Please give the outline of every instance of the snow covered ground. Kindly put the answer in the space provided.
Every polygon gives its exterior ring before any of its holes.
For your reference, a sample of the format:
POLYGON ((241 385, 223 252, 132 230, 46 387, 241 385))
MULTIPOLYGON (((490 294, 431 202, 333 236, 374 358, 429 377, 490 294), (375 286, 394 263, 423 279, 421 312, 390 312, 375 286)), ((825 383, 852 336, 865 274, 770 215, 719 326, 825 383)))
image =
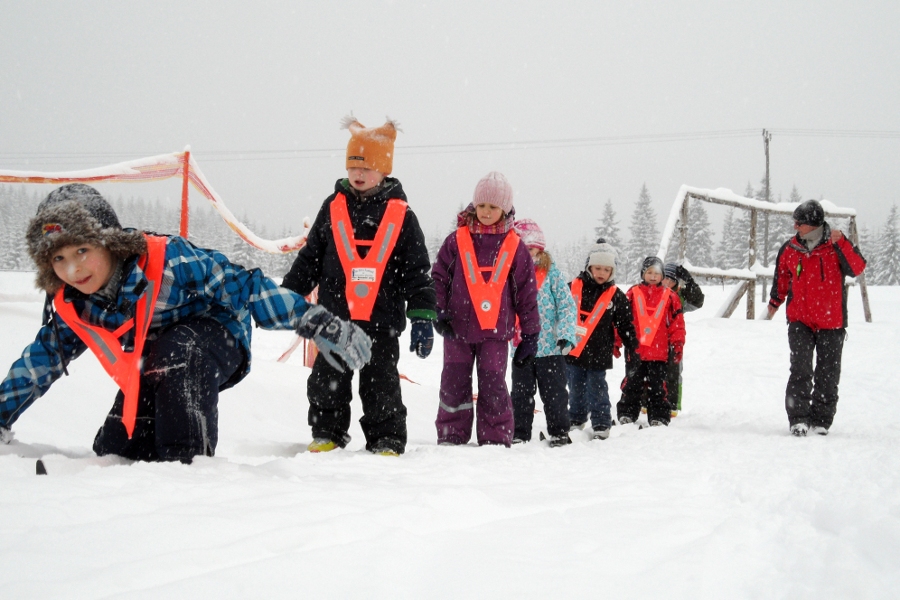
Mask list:
MULTIPOLYGON (((839 411, 829 437, 790 438, 782 401, 789 365, 783 309, 773 322, 711 319, 727 290, 708 285, 706 308, 688 315, 684 412, 666 429, 614 430, 611 439, 550 449, 536 442, 511 448, 436 447, 434 429, 441 364, 441 346, 424 362, 404 351, 400 370, 416 383, 402 383, 409 414, 409 448, 400 459, 366 454, 354 404, 353 440, 347 450, 319 455, 307 453, 305 381, 308 373, 296 355, 285 365, 275 360, 291 342, 291 333, 254 331, 254 369, 247 381, 222 395, 218 455, 192 464, 130 464, 92 457, 91 443, 116 390, 91 356, 70 365, 71 376, 60 381, 15 423, 16 441, 0 448, 0 558, 3 598, 508 598, 512 597, 821 598, 896 598, 900 593, 900 412, 895 375, 900 341, 900 288, 870 288, 874 323, 864 323, 858 290, 852 290, 839 411), (37 457, 43 457, 51 475, 39 478, 33 471, 37 457)), ((1 364, 8 365, 34 336, 40 323, 41 299, 31 291, 32 274, 0 273, 1 364)), ((615 390, 622 374, 621 360, 608 376, 615 390)))

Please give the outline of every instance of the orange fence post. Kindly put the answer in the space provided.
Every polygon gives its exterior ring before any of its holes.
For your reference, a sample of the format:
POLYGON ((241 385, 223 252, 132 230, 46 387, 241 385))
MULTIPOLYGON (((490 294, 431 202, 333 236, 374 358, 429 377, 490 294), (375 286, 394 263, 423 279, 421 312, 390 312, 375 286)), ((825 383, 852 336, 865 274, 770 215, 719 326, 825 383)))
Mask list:
POLYGON ((180 231, 179 235, 183 238, 188 239, 189 219, 189 207, 188 203, 189 189, 189 170, 190 150, 186 149, 183 156, 183 168, 182 199, 181 210, 180 231))

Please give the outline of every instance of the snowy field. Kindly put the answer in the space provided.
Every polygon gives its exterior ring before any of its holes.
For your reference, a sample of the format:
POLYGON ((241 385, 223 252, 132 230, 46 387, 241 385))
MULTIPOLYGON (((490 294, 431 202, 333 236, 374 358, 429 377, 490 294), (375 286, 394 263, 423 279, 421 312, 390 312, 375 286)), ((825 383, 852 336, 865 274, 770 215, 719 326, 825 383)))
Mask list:
MULTIPOLYGON (((2 598, 623 598, 898 598, 900 591, 900 403, 891 370, 897 368, 900 339, 900 288, 870 288, 874 323, 864 323, 858 289, 852 289, 839 410, 829 437, 790 438, 782 398, 789 367, 784 310, 772 322, 710 318, 727 291, 708 285, 706 309, 687 315, 684 412, 667 429, 614 428, 610 440, 590 442, 579 432, 573 445, 553 450, 536 442, 511 448, 436 447, 434 429, 441 364, 440 343, 424 362, 404 351, 400 370, 416 383, 402 382, 409 413, 409 447, 404 457, 388 459, 364 452, 356 401, 349 449, 320 455, 307 453, 305 380, 309 372, 295 355, 286 365, 275 362, 293 335, 254 330, 254 369, 247 380, 220 398, 220 441, 216 458, 198 458, 193 465, 128 463, 92 457, 91 442, 113 399, 115 388, 91 356, 86 356, 15 424, 16 441, 0 448, 0 562, 3 566, 2 598), (35 476, 37 458, 43 457, 50 475, 35 476)), ((32 274, 0 273, 1 364, 8 365, 33 338, 40 323, 41 298, 31 291, 32 274)), ((619 360, 608 378, 616 390, 624 368, 619 360)))

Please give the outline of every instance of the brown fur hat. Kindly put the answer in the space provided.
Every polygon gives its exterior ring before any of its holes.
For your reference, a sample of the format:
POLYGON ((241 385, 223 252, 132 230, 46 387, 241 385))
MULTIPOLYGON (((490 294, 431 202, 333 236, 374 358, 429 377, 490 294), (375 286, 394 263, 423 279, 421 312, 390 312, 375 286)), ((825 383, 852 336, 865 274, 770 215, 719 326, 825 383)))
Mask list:
POLYGON ((146 240, 139 231, 124 231, 113 209, 96 189, 85 184, 76 183, 65 185, 53 191, 39 204, 36 215, 30 222, 26 231, 26 239, 29 255, 37 267, 36 287, 52 295, 64 284, 54 272, 51 260, 54 253, 65 246, 87 244, 107 248, 116 260, 145 253, 147 249, 146 240))

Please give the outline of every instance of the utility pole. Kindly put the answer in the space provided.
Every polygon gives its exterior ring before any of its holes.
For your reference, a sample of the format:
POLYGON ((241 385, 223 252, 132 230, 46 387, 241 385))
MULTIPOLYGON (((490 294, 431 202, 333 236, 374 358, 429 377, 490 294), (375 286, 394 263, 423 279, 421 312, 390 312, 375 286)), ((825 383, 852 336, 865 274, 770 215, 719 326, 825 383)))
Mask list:
MULTIPOLYGON (((764 141, 765 159, 765 202, 771 202, 770 193, 769 151, 769 144, 772 134, 763 128, 762 133, 764 141)), ((769 242, 769 219, 770 213, 766 212, 764 216, 764 231, 763 254, 763 266, 768 268, 769 242)), ((767 295, 766 282, 765 278, 763 278, 762 287, 762 296, 761 301, 765 304, 767 295)))

